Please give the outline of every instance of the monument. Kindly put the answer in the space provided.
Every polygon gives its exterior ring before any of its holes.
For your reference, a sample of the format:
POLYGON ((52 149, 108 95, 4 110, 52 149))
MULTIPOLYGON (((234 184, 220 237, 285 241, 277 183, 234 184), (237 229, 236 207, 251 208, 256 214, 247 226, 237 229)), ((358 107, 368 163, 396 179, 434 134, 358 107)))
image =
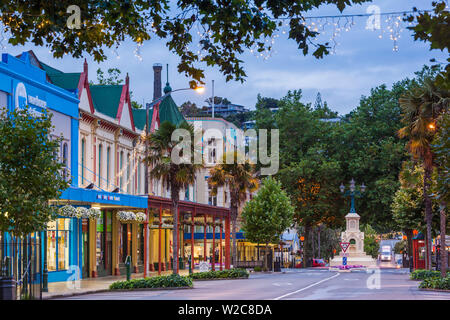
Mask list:
MULTIPOLYGON (((349 247, 344 255, 347 256, 347 265, 362 265, 368 267, 377 265, 377 261, 370 256, 367 255, 364 251, 364 232, 360 232, 359 225, 360 216, 355 212, 351 212, 345 216, 346 222, 346 230, 341 233, 341 241, 350 243, 349 247)), ((339 256, 335 256, 330 262, 330 266, 337 266, 342 265, 344 254, 342 251, 339 256)))
POLYGON ((344 242, 349 243, 349 246, 345 253, 341 251, 341 253, 330 261, 330 266, 339 266, 343 264, 343 257, 347 257, 347 265, 360 265, 368 267, 377 265, 377 261, 370 256, 367 255, 364 251, 364 233, 360 231, 359 224, 360 216, 356 213, 355 206, 355 196, 361 196, 365 191, 366 187, 363 182, 360 188, 361 191, 356 190, 355 182, 353 178, 350 182, 350 190, 345 192, 345 186, 341 183, 340 190, 344 196, 349 196, 351 199, 351 205, 350 212, 345 216, 346 222, 346 230, 341 235, 341 241, 344 242))

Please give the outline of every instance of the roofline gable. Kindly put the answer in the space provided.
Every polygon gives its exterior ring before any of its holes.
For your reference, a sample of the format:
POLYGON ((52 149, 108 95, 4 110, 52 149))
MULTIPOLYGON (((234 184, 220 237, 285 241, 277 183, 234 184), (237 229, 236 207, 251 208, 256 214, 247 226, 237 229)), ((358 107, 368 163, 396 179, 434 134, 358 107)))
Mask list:
POLYGON ((123 108, 125 103, 128 103, 128 110, 130 118, 132 129, 134 131, 136 130, 135 127, 133 114, 131 108, 131 101, 129 91, 129 85, 128 83, 122 86, 122 91, 120 99, 116 118, 120 125, 120 121, 122 116, 123 108))

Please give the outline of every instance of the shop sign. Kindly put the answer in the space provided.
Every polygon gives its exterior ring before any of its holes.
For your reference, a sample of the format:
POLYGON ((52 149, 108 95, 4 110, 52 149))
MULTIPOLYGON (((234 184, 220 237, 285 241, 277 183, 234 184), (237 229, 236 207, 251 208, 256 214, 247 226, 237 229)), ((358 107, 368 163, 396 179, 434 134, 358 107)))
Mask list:
POLYGON ((40 116, 47 107, 47 102, 38 98, 37 96, 28 95, 26 89, 25 85, 21 82, 19 82, 16 87, 15 94, 15 109, 24 109, 28 105, 30 112, 35 116, 40 116))
POLYGON ((116 201, 120 201, 120 197, 119 196, 115 196, 107 195, 98 194, 96 198, 97 199, 103 200, 116 201))

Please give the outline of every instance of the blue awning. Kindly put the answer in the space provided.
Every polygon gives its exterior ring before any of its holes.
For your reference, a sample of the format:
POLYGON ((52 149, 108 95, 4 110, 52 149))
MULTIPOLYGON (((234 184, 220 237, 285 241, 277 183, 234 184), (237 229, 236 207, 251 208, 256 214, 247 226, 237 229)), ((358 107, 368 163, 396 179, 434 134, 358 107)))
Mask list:
POLYGON ((108 192, 81 188, 70 187, 64 191, 61 196, 60 199, 82 202, 87 203, 95 203, 115 205, 120 206, 127 207, 131 207, 145 209, 148 207, 148 198, 144 196, 140 196, 108 192))

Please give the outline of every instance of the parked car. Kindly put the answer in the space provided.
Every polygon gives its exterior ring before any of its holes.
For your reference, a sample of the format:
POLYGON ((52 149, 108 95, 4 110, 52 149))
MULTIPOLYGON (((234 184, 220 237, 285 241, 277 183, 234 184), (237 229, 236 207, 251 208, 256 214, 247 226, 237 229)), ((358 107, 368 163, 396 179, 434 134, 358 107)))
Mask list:
POLYGON ((313 265, 311 266, 316 267, 322 267, 326 266, 326 264, 324 260, 322 259, 313 259, 313 265))

